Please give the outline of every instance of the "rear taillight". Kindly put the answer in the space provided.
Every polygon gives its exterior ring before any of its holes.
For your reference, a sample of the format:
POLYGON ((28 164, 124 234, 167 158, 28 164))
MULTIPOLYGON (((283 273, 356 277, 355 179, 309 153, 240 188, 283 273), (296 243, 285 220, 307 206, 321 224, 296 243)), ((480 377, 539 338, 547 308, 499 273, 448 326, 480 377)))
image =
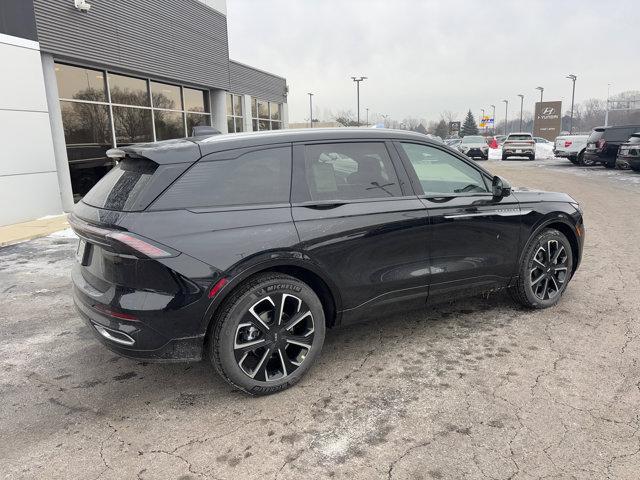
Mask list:
POLYGON ((598 139, 596 143, 596 148, 600 150, 604 149, 606 145, 606 141, 603 139, 598 139))
POLYGON ((136 251, 141 253, 146 256, 152 258, 166 258, 175 256, 175 253, 167 251, 144 240, 139 237, 126 232, 112 232, 106 235, 108 237, 126 245, 136 251))
POLYGON ((139 321, 138 318, 133 315, 127 313, 115 311, 104 305, 100 304, 96 304, 92 307, 99 312, 110 317, 111 317, 123 320, 134 321, 139 321))
POLYGON ((572 145, 572 141, 566 140, 564 143, 564 147, 567 148, 571 146, 572 145))

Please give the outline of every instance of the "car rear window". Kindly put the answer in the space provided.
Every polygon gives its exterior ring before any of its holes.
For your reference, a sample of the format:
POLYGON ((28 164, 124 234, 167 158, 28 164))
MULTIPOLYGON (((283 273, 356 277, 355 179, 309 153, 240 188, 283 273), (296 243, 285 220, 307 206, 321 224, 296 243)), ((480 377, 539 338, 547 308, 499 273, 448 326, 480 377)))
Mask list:
POLYGON ((506 139, 510 141, 516 140, 514 141, 527 140, 531 140, 534 138, 530 135, 524 134, 517 135, 519 134, 515 134, 507 136, 509 137, 506 139))
POLYGON ((144 159, 131 159, 125 158, 113 168, 83 197, 82 202, 95 207, 120 211, 130 211, 136 200, 146 187, 158 166, 155 162, 144 159))
POLYGON ((152 206, 152 210, 179 209, 206 207, 216 207, 288 203, 290 195, 291 171, 291 147, 277 147, 248 152, 234 159, 223 160, 200 161, 179 178, 152 206))
POLYGON ((629 137, 629 143, 634 144, 640 144, 640 135, 636 136, 632 136, 630 139, 629 137))
POLYGON ((604 129, 594 129, 591 133, 588 139, 589 144, 590 143, 594 143, 601 139, 604 135, 604 129))

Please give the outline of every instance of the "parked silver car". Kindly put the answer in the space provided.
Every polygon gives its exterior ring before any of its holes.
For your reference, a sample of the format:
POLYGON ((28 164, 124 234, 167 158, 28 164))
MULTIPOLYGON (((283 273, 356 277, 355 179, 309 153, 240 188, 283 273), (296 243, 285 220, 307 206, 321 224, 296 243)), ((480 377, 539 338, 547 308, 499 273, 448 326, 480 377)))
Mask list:
POLYGON ((521 156, 527 157, 531 160, 535 160, 535 147, 536 143, 531 133, 520 132, 518 133, 512 133, 508 135, 502 146, 502 160, 505 160, 509 157, 514 156, 523 157, 521 156))

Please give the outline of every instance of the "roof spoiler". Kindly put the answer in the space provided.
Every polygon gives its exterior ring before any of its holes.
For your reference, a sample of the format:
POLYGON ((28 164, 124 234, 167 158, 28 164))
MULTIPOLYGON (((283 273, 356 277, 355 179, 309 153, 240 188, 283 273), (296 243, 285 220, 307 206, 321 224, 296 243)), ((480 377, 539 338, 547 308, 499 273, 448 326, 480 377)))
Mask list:
POLYGON ((192 163, 198 160, 202 155, 199 147, 195 142, 185 139, 177 139, 151 143, 136 144, 114 148, 107 150, 106 156, 114 160, 119 161, 125 158, 142 158, 150 160, 158 164, 192 163))

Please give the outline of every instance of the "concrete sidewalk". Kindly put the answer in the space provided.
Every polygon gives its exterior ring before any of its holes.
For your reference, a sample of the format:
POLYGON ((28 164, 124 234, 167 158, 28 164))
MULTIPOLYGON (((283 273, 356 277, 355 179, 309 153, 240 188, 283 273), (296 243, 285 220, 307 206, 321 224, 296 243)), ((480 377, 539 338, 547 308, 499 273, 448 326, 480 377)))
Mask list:
POLYGON ((40 237, 46 236, 54 232, 68 228, 67 215, 63 214, 61 215, 44 217, 39 219, 27 222, 4 226, 0 226, 0 247, 1 247, 40 237))

